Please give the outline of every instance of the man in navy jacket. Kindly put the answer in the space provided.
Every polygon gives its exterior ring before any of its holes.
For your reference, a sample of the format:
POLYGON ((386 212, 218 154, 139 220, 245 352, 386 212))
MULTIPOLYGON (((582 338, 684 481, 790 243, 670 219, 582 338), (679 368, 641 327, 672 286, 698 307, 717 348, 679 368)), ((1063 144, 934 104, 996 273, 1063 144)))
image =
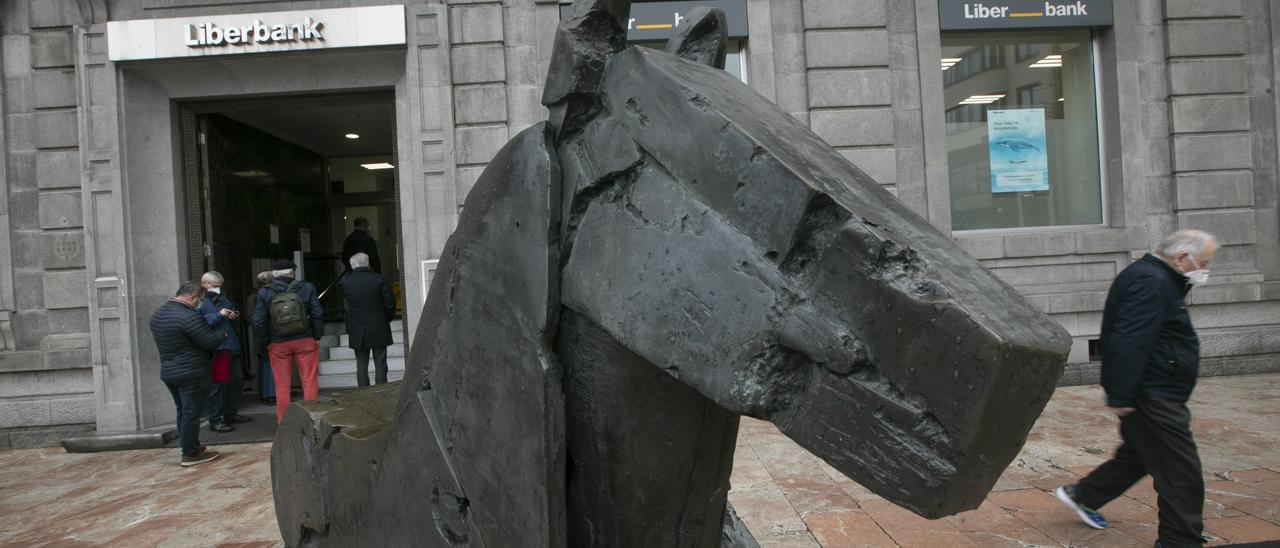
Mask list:
POLYGON ((199 282, 189 280, 181 285, 173 298, 160 307, 151 318, 150 327, 160 356, 161 378, 173 397, 178 416, 177 423, 182 453, 181 466, 191 466, 210 461, 218 456, 217 452, 207 450, 199 443, 199 422, 210 385, 210 369, 212 352, 226 341, 225 333, 212 329, 195 309, 202 299, 204 291, 199 282))
POLYGON ((196 309, 211 327, 227 334, 226 341, 214 352, 215 364, 221 357, 227 368, 225 382, 213 381, 206 406, 211 430, 218 432, 230 432, 234 430, 231 424, 251 422, 251 418, 238 413, 239 396, 243 390, 242 351, 238 334, 238 323, 240 316, 233 300, 222 294, 225 279, 219 271, 208 271, 201 278, 201 283, 205 290, 204 298, 196 309))
POLYGON ((1152 476, 1158 496, 1159 547, 1202 546, 1204 488, 1200 458, 1189 428, 1190 414, 1186 404, 1197 382, 1200 344, 1184 299, 1190 288, 1207 282, 1209 265, 1218 247, 1215 237, 1203 231, 1183 229, 1167 237, 1156 250, 1124 269, 1113 283, 1106 300, 1101 331, 1102 383, 1109 409, 1120 417, 1122 442, 1114 457, 1076 484, 1057 489, 1057 497, 1091 527, 1104 528, 1109 525, 1097 510, 1117 497, 1148 473, 1152 476))

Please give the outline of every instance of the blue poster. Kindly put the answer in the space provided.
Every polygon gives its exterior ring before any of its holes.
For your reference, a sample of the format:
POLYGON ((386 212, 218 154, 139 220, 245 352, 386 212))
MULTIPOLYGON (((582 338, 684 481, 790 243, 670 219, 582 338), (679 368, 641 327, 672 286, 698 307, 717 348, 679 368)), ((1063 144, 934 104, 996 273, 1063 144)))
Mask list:
POLYGON ((988 110, 989 159, 991 176, 991 189, 993 193, 1042 191, 1049 191, 1049 177, 1046 145, 1044 108, 1029 109, 988 110))

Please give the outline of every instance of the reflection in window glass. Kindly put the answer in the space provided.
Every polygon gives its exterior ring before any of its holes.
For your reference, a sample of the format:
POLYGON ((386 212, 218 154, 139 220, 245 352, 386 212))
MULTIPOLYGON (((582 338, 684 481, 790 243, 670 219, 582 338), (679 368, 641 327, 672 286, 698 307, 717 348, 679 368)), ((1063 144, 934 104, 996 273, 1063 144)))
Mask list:
POLYGON ((965 230, 1099 224, 1103 223, 1101 182, 1099 169, 1097 111, 1090 31, 1065 29, 1022 32, 948 33, 942 35, 942 60, 953 230, 965 230))

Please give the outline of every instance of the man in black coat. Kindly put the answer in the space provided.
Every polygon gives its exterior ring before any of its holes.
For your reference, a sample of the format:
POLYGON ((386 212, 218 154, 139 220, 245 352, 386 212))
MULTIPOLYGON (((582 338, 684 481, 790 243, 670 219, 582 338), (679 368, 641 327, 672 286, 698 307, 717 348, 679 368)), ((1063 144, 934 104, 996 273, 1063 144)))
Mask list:
POLYGON ((364 217, 359 217, 354 220, 354 229, 344 241, 342 255, 344 267, 350 272, 350 258, 359 252, 368 255, 369 268, 376 273, 381 273, 381 265, 375 238, 369 234, 370 225, 368 219, 364 217))
POLYGON ((341 280, 347 313, 346 324, 350 347, 355 351, 357 362, 357 382, 360 387, 369 386, 368 371, 369 356, 372 351, 375 364, 375 384, 387 383, 387 347, 393 343, 390 321, 395 312, 395 301, 390 287, 383 276, 371 270, 369 266, 370 257, 364 253, 355 253, 350 260, 351 273, 341 280))
POLYGON ((210 372, 212 352, 226 342, 226 334, 210 327, 196 309, 203 298, 204 290, 199 282, 189 280, 181 285, 175 296, 157 310, 150 321, 150 326, 160 357, 160 369, 161 379, 172 395, 177 411, 177 425, 182 453, 181 466, 191 466, 214 460, 219 454, 204 448, 199 442, 199 423, 210 386, 210 372))
POLYGON ((1145 475, 1151 474, 1158 497, 1158 547, 1202 546, 1204 489, 1201 463, 1189 428, 1190 414, 1186 404, 1197 381, 1200 345, 1184 299, 1189 290, 1208 281, 1208 267, 1219 245, 1211 234, 1195 230, 1180 230, 1167 237, 1154 252, 1126 267, 1114 281, 1106 300, 1101 331, 1102 382, 1108 408, 1120 418, 1122 443, 1111 460, 1104 463, 1077 484, 1059 488, 1055 495, 1087 524, 1100 529, 1109 525, 1097 510, 1120 495, 1145 475))

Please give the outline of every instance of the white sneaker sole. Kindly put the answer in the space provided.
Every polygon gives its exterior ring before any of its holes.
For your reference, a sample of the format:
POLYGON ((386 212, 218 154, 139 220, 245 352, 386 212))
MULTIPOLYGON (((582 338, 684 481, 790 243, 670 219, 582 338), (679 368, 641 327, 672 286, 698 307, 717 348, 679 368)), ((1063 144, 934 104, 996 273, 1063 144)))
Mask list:
POLYGON ((1085 513, 1078 504, 1073 501, 1067 494, 1064 487, 1059 487, 1054 493, 1057 499, 1077 514, 1080 519, 1087 525, 1096 529, 1105 529, 1106 527, 1100 526, 1094 523, 1085 513))

